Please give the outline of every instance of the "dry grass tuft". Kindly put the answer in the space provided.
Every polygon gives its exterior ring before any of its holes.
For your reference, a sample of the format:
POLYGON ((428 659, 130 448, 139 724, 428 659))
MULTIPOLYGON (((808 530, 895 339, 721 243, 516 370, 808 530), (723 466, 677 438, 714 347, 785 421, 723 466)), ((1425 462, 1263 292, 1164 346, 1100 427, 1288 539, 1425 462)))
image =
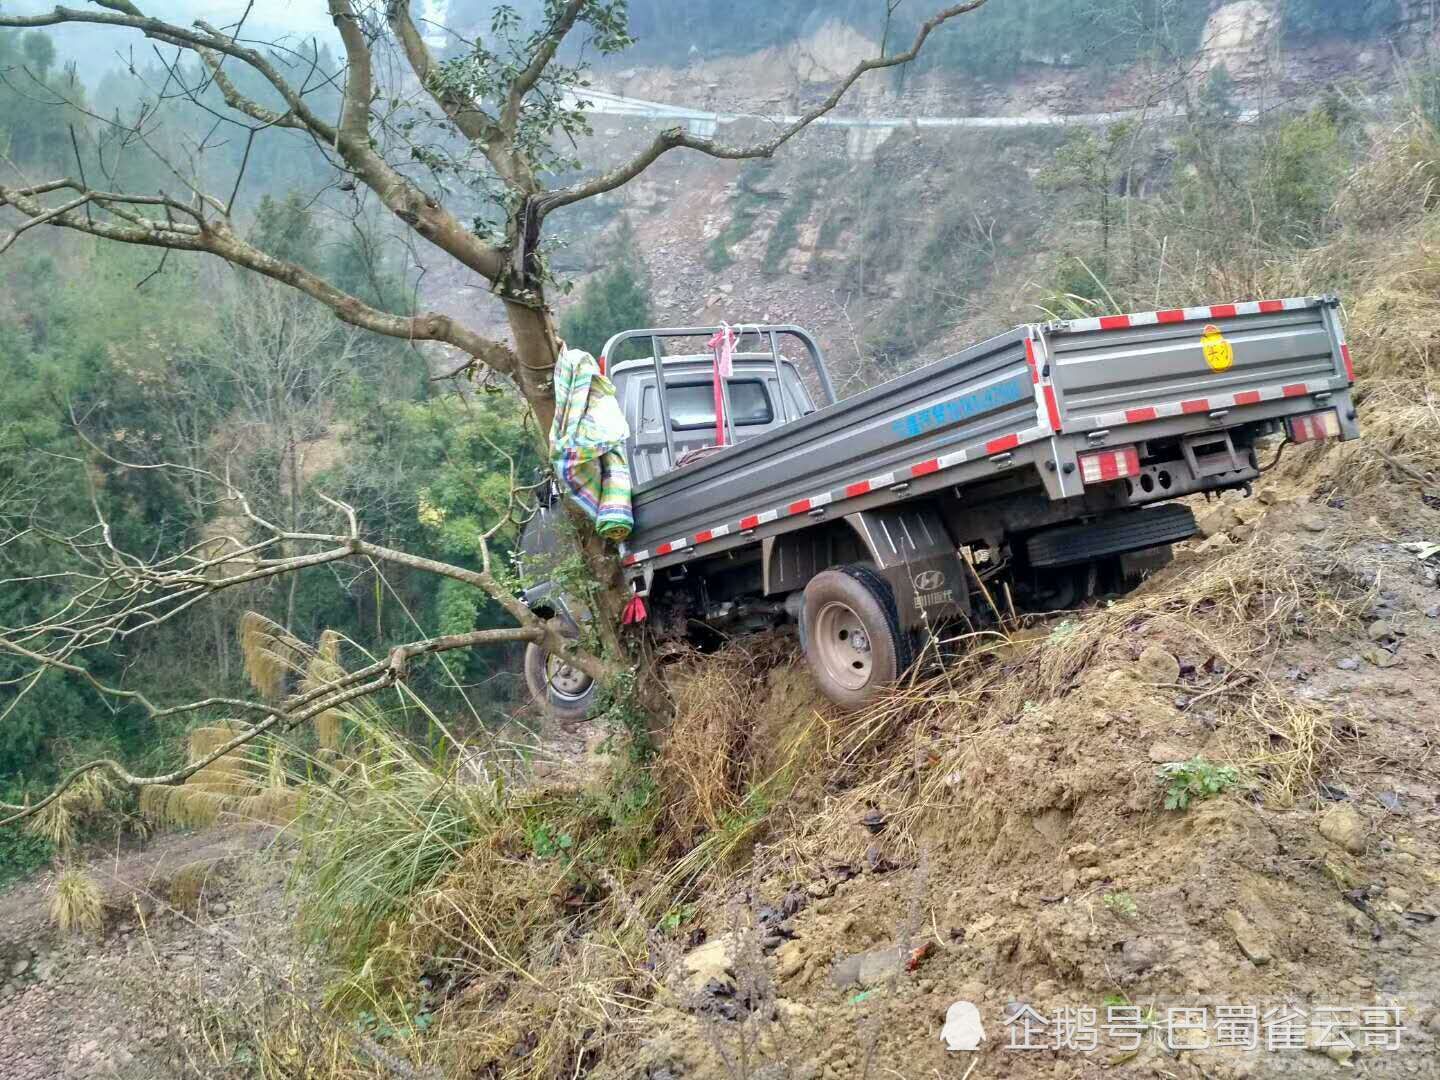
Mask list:
POLYGON ((246 793, 217 792, 187 785, 173 786, 149 785, 140 790, 140 812, 146 820, 161 828, 195 829, 208 827, 223 819, 279 826, 290 825, 302 810, 304 798, 301 789, 288 787, 268 788, 246 793))
POLYGON ((83 774, 65 792, 25 823, 27 830, 51 843, 58 852, 64 853, 73 849, 79 828, 86 822, 93 820, 104 812, 108 802, 117 790, 115 783, 108 772, 97 769, 83 774))
MULTIPOLYGON (((239 795, 253 791, 256 786, 256 766, 247 749, 242 748, 225 755, 196 772, 186 782, 187 787, 220 795, 239 795)), ((212 753, 235 737, 244 728, 238 721, 222 721, 193 729, 188 736, 188 760, 194 762, 212 753)))
POLYGON ((169 882, 167 893, 169 903, 179 911, 193 914, 199 907, 207 885, 211 880, 218 868, 214 860, 203 860, 181 866, 175 873, 169 882))
POLYGON ((309 652, 306 646, 279 624, 257 612, 249 611, 241 617, 240 642, 245 671, 255 691, 268 700, 275 701, 284 696, 288 676, 298 671, 303 671, 309 652))
POLYGON ((758 716, 757 687, 763 687, 769 666, 765 655, 754 655, 742 648, 730 648, 710 657, 695 657, 671 680, 677 708, 674 722, 667 732, 656 772, 660 782, 668 827, 678 847, 689 848, 704 832, 717 830, 739 811, 747 783, 752 777, 749 749, 758 716))
MULTIPOLYGON (((201 769, 179 785, 148 785, 139 791, 139 807, 142 818, 160 828, 206 828, 223 819, 284 826, 293 822, 303 806, 302 789, 289 784, 282 765, 280 746, 267 740, 234 750, 201 769)), ((221 747, 243 728, 237 721, 224 721, 193 729, 188 736, 189 760, 194 761, 221 747)))
POLYGON ((103 927, 104 910, 102 893, 97 883, 82 867, 71 867, 62 871, 55 881, 49 907, 50 922, 63 933, 98 934, 103 927))
MULTIPOLYGON (((340 653, 342 638, 338 632, 328 629, 322 632, 314 653, 309 659, 305 669, 305 676, 300 687, 302 693, 309 692, 334 681, 344 673, 340 653)), ((343 739, 345 714, 343 710, 330 709, 320 714, 314 720, 318 740, 322 748, 338 750, 343 739)))
POLYGON ((1326 768, 1338 758, 1339 742, 1334 732, 1334 715, 1313 703, 1297 700, 1269 681, 1254 684, 1249 698, 1238 703, 1224 733, 1228 761, 1238 766, 1257 783, 1268 804, 1288 808, 1312 793, 1326 768))

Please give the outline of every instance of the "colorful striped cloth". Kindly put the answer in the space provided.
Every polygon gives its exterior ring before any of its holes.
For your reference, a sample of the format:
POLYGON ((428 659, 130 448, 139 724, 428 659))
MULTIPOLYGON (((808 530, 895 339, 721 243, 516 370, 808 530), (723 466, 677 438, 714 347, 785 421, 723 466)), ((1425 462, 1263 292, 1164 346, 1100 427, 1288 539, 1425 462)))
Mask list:
POLYGON ((630 433, 613 384, 603 375, 594 357, 580 350, 564 348, 554 368, 555 412, 549 439, 555 472, 572 497, 595 522, 598 533, 615 542, 629 537, 633 527, 630 473, 625 455, 625 443, 630 433))

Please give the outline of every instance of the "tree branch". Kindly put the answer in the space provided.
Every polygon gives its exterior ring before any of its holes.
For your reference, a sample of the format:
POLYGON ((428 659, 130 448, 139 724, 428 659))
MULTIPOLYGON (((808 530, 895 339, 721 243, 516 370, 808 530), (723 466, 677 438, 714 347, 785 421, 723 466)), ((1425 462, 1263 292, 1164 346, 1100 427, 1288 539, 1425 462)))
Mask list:
POLYGON ((396 315, 373 307, 303 267, 268 254, 243 239, 225 219, 204 219, 194 207, 165 197, 90 191, 73 179, 64 179, 25 188, 0 187, 0 206, 11 206, 28 218, 0 246, 2 252, 22 232, 38 224, 62 227, 122 243, 207 253, 290 286, 327 306, 344 322, 386 336, 412 341, 436 341, 455 346, 495 370, 509 374, 518 364, 510 346, 482 336, 441 313, 429 312, 411 316, 396 315), (157 207, 193 218, 195 223, 145 217, 130 211, 128 207, 157 207), (78 197, 59 207, 46 207, 33 192, 63 190, 74 190, 78 197), (125 224, 87 217, 76 212, 80 206, 94 204, 120 215, 125 224))
POLYGON ((473 101, 441 90, 435 84, 436 68, 433 59, 410 13, 408 0, 390 0, 386 8, 387 20, 420 84, 467 139, 479 143, 502 142, 501 132, 496 122, 473 101))
MULTIPOLYGON (((503 253, 471 232, 435 201, 394 169, 372 145, 370 134, 370 107, 373 84, 371 51, 350 0, 326 0, 347 54, 347 75, 341 121, 335 126, 319 116, 261 52, 239 44, 234 38, 198 21, 194 30, 144 16, 126 0, 105 5, 115 13, 82 11, 59 6, 47 13, 31 16, 0 15, 0 27, 27 28, 79 23, 134 29, 157 41, 204 55, 202 49, 234 58, 258 71, 282 98, 290 116, 324 144, 332 148, 395 216, 431 243, 494 283, 502 277, 506 264, 503 253)), ((259 106, 237 95, 233 108, 254 119, 259 106)))
POLYGON ((676 148, 689 148, 722 159, 768 158, 795 136, 835 108, 855 82, 868 72, 906 64, 917 56, 932 32, 946 22, 982 7, 987 0, 969 0, 940 10, 922 24, 910 48, 904 52, 860 61, 843 79, 828 97, 771 138, 746 146, 731 146, 719 143, 715 139, 692 136, 682 128, 671 128, 659 133, 648 147, 629 161, 589 181, 540 195, 533 203, 541 218, 556 209, 618 188, 641 174, 665 153, 676 148))
POLYGON ((573 28, 581 11, 589 0, 567 0, 566 4, 554 22, 544 35, 529 63, 515 78, 508 90, 507 98, 499 120, 501 129, 510 137, 514 136, 524 98, 536 85, 567 35, 573 28))
POLYGON ((0 28, 37 28, 74 23, 120 27, 137 30, 153 40, 194 51, 209 49, 231 56, 256 70, 280 95, 290 110, 312 131, 325 142, 335 143, 335 128, 311 109, 264 55, 201 23, 194 30, 145 16, 128 1, 102 3, 96 0, 97 5, 112 10, 114 14, 80 10, 58 6, 49 12, 31 16, 0 15, 0 28))
MULTIPOLYGON (((14 812, 0 820, 0 828, 43 811, 84 775, 101 768, 110 771, 120 783, 133 788, 177 785, 219 759, 273 730, 290 730, 315 717, 358 698, 383 690, 406 678, 409 661, 423 655, 504 642, 539 641, 545 636, 542 628, 515 627, 480 630, 425 639, 394 647, 386 660, 335 679, 291 702, 288 709, 264 706, 257 703, 214 698, 151 712, 155 716, 172 715, 220 705, 237 705, 265 711, 268 715, 205 755, 177 770, 152 776, 135 776, 112 758, 95 759, 71 770, 46 796, 33 804, 22 805, 0 802, 0 807, 14 812)), ((9 644, 0 639, 0 647, 9 644)), ((109 693, 126 693, 107 689, 109 693)))

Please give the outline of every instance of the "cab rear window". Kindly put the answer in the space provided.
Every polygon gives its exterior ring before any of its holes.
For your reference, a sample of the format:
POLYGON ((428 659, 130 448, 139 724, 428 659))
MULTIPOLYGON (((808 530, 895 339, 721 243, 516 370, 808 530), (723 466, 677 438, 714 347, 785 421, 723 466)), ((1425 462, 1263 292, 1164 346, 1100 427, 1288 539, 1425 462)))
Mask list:
MULTIPOLYGON (((666 399, 672 430, 687 430, 714 427, 716 422, 712 383, 666 384, 666 399)), ((774 415, 768 391, 761 380, 728 380, 732 421, 737 427, 772 423, 774 415)), ((652 386, 645 389, 644 429, 655 430, 658 411, 655 390, 652 386)))

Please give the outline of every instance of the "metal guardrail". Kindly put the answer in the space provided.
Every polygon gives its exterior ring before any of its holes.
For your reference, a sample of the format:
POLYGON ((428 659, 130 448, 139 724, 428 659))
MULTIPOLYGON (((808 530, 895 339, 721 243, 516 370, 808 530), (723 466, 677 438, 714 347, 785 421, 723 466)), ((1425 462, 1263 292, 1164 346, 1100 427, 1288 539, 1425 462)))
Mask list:
MULTIPOLYGON (((1105 112, 1027 116, 855 116, 828 114, 814 120, 814 126, 852 129, 941 128, 1007 129, 1031 127, 1104 126, 1143 115, 1150 119, 1173 120, 1184 115, 1179 109, 1131 109, 1105 112)), ((801 120, 799 115, 711 111, 623 96, 593 89, 582 92, 568 92, 561 98, 565 108, 579 108, 600 115, 686 122, 693 135, 712 136, 720 125, 754 121, 787 127, 801 120)), ((1236 119, 1242 122, 1255 118, 1256 110, 1247 110, 1236 119)))

